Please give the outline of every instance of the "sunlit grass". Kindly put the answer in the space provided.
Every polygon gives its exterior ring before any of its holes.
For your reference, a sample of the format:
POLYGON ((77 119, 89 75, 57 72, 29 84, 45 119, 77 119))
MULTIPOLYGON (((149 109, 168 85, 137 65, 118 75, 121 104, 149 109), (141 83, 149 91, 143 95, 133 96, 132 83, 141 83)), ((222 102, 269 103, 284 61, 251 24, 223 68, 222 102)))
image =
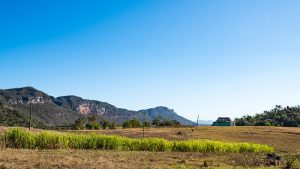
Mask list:
POLYGON ((266 145, 249 143, 226 143, 217 141, 205 140, 174 141, 169 141, 164 139, 158 138, 131 139, 126 137, 106 135, 90 134, 86 134, 84 135, 68 133, 50 132, 44 132, 34 133, 20 129, 12 129, 5 132, 3 137, 4 137, 6 147, 24 149, 64 149, 68 148, 73 149, 84 149, 107 150, 119 150, 142 151, 167 151, 190 152, 197 152, 201 153, 212 152, 231 153, 254 152, 262 152, 266 153, 274 151, 274 148, 266 145))

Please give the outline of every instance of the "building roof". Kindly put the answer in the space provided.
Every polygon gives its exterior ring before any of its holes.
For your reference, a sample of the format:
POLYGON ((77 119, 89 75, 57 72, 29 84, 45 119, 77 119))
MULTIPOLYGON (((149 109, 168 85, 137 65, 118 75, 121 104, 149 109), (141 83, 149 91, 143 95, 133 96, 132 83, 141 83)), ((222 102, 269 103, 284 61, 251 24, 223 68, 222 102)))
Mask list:
POLYGON ((216 122, 231 122, 231 119, 228 117, 219 117, 216 122))

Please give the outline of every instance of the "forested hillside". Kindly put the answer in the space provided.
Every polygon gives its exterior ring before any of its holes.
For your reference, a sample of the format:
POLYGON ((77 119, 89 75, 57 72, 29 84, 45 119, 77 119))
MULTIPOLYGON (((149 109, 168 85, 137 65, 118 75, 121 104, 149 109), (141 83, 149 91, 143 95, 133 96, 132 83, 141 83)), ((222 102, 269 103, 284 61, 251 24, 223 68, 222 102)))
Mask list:
POLYGON ((171 109, 164 107, 159 107, 147 110, 155 110, 155 114, 150 111, 144 110, 140 111, 136 111, 119 108, 111 104, 95 100, 90 100, 75 96, 64 96, 56 98, 36 89, 32 87, 26 87, 22 88, 18 88, 2 90, 0 88, 0 125, 13 126, 28 126, 30 117, 29 115, 30 109, 32 113, 33 127, 39 127, 70 126, 74 124, 74 122, 80 118, 88 118, 91 116, 96 116, 100 119, 105 119, 117 124, 121 124, 125 121, 132 119, 136 119, 141 121, 144 119, 150 122, 158 116, 165 119, 178 121, 181 125, 194 125, 195 123, 178 115, 171 109))
POLYGON ((244 116, 241 118, 234 119, 237 126, 276 126, 295 127, 300 126, 300 106, 289 107, 289 106, 283 108, 282 106, 276 104, 275 108, 272 109, 268 111, 264 111, 262 114, 257 114, 253 116, 244 116))

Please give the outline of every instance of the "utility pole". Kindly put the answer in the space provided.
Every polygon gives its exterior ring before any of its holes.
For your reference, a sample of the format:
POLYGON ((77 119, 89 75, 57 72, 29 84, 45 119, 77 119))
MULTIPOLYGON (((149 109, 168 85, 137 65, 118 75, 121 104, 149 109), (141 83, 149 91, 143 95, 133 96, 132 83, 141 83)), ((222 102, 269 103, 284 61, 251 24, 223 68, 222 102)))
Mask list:
POLYGON ((29 103, 30 109, 30 117, 29 126, 29 130, 31 130, 32 120, 32 103, 29 103))
POLYGON ((199 124, 199 115, 198 113, 197 122, 197 127, 199 124))
POLYGON ((142 116, 143 114, 143 137, 144 139, 144 135, 145 125, 145 114, 143 112, 142 116))

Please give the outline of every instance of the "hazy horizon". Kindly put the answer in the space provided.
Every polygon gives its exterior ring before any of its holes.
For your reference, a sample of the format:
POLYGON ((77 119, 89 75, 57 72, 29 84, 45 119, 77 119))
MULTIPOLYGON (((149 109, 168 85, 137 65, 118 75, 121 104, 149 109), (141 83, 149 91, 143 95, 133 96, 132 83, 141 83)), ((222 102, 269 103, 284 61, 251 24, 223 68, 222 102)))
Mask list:
POLYGON ((125 1, 116 0, 110 1, 99 1, 93 0, 86 2, 77 0, 71 1, 19 1, 0 2, 0 52, 2 77, 0 83, 0 89, 30 86, 43 91, 52 96, 75 95, 85 98, 107 102, 121 108, 136 110, 161 106, 165 106, 174 109, 176 113, 193 121, 197 119, 199 113, 202 120, 215 120, 218 116, 239 117, 248 114, 252 115, 272 108, 276 105, 291 106, 300 105, 300 84, 298 64, 300 60, 299 46, 300 42, 300 13, 298 9, 300 1, 292 0, 287 1, 269 0, 240 1, 236 0, 223 1, 219 0, 211 1, 156 0, 146 1, 139 0, 125 1))

